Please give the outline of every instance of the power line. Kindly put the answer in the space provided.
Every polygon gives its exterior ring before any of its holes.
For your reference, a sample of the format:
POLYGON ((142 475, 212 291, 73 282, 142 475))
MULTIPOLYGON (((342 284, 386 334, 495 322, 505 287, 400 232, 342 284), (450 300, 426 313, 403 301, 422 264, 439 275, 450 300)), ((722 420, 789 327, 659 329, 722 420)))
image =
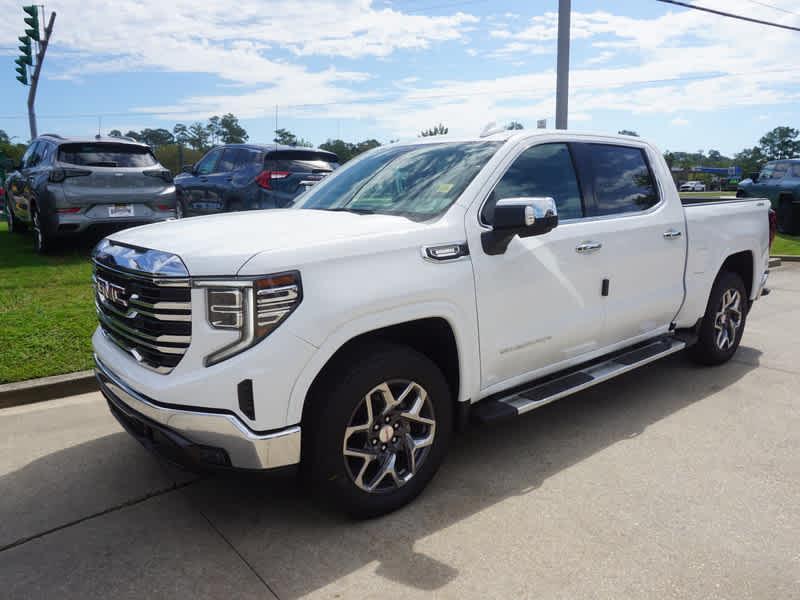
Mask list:
POLYGON ((671 4, 722 16, 746 21, 769 26, 800 32, 800 27, 796 27, 748 17, 714 9, 703 7, 676 0, 656 0, 659 2, 671 4))
POLYGON ((774 10, 780 11, 791 15, 800 16, 800 13, 789 10, 775 5, 762 2, 758 0, 748 0, 749 2, 765 7, 770 8, 774 10))
MULTIPOLYGON (((504 95, 513 94, 551 92, 553 86, 537 87, 520 87, 466 92, 462 94, 448 93, 415 95, 410 97, 399 95, 374 96, 350 100, 297 104, 280 104, 281 109, 298 109, 355 105, 367 103, 384 103, 395 101, 417 102, 431 100, 465 98, 483 95, 504 95)), ((570 86, 574 90, 600 90, 612 88, 623 88, 628 86, 676 83, 690 81, 705 81, 724 78, 758 75, 800 72, 800 67, 794 68, 710 74, 654 79, 611 82, 601 87, 596 84, 578 85, 570 86)), ((170 115, 184 115, 194 113, 203 114, 213 112, 200 108, 177 110, 112 112, 61 114, 38 116, 47 119, 68 119, 108 117, 139 117, 170 115)), ((25 115, 0 115, 0 119, 12 119, 25 118, 25 115)))

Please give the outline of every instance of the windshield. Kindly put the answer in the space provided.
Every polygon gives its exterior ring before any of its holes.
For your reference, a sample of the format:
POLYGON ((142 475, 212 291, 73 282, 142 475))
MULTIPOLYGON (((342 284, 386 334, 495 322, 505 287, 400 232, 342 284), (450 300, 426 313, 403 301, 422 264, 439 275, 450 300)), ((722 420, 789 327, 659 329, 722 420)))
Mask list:
POLYGON ((59 150, 59 162, 82 166, 129 167, 148 167, 158 164, 148 147, 129 144, 107 143, 72 143, 60 145, 59 150))
POLYGON ((467 142, 459 143, 425 144, 377 149, 351 165, 346 165, 327 182, 299 198, 293 208, 348 211, 357 213, 399 215, 415 220, 426 220, 439 216, 450 207, 500 146, 501 142, 467 142))

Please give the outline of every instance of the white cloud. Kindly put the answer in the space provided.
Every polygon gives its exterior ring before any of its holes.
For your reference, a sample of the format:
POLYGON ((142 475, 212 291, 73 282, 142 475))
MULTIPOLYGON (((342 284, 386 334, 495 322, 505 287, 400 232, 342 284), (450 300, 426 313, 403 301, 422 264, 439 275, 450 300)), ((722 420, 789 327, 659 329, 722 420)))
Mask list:
POLYGON ((689 124, 689 120, 686 119, 682 117, 677 117, 673 119, 669 122, 673 125, 678 126, 685 126, 689 124))

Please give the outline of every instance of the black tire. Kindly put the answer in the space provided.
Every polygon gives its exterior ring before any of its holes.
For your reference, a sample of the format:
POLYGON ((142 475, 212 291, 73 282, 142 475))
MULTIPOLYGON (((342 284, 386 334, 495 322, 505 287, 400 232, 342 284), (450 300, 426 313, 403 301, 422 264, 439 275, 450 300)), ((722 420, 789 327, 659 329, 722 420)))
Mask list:
POLYGON ((37 253, 42 255, 50 253, 55 247, 55 241, 42 222, 38 207, 34 206, 32 212, 33 235, 34 249, 37 253))
POLYGON ((6 217, 8 228, 9 233, 18 234, 25 232, 27 229, 26 225, 18 220, 14 214, 11 208, 10 203, 7 202, 6 207, 6 217))
POLYGON ((791 197, 780 197, 777 212, 777 228, 780 233, 795 235, 800 233, 800 212, 793 203, 791 197))
POLYGON ((735 353, 740 343, 746 323, 747 309, 749 301, 744 283, 738 274, 723 270, 717 277, 711 291, 706 311, 701 324, 698 341, 689 349, 689 355, 695 362, 705 365, 717 365, 727 362, 735 353), (738 309, 730 304, 738 293, 738 309))
POLYGON ((425 487, 441 465, 449 444, 453 424, 452 399, 446 380, 437 366, 425 356, 408 347, 385 343, 364 345, 328 371, 333 374, 318 385, 304 416, 302 469, 318 498, 359 519, 375 517, 396 510, 414 499, 425 487), (425 403, 416 412, 420 420, 433 421, 433 426, 412 419, 403 424, 399 415, 412 413, 419 402, 425 403), (406 390, 406 400, 397 405, 396 411, 386 412, 391 398, 398 399, 404 396, 399 390, 406 390), (418 442, 427 442, 432 439, 425 447, 418 446, 418 442), (371 418, 366 407, 373 406, 371 418), (353 456, 352 451, 369 457, 353 456), (381 475, 391 465, 392 470, 381 475))

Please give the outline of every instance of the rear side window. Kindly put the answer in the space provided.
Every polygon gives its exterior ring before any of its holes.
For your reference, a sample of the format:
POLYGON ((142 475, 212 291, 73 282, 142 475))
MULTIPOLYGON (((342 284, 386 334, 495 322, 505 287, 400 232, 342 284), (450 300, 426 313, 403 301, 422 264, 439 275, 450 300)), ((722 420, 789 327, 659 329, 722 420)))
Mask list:
POLYGON ((595 203, 592 215, 609 215, 636 212, 646 210, 658 203, 658 193, 643 150, 638 148, 601 144, 589 144, 588 146, 593 175, 595 203))
POLYGON ((58 157, 60 162, 81 166, 116 167, 148 167, 159 164, 148 148, 140 146, 112 143, 71 143, 60 146, 58 157))
POLYGON ((216 167, 216 172, 230 172, 252 165, 258 157, 260 153, 246 148, 225 148, 223 152, 220 160, 216 167))
POLYGON ((563 220, 583 217, 583 210, 579 185, 568 146, 561 143, 536 145, 524 151, 509 168, 495 187, 482 210, 482 220, 490 225, 493 221, 494 209, 497 201, 505 198, 528 197, 552 197, 556 202, 559 218, 563 220))
POLYGON ((281 171, 311 173, 318 172, 330 172, 339 166, 337 157, 333 154, 324 152, 302 151, 277 151, 266 154, 265 165, 265 169, 271 171, 281 171))

